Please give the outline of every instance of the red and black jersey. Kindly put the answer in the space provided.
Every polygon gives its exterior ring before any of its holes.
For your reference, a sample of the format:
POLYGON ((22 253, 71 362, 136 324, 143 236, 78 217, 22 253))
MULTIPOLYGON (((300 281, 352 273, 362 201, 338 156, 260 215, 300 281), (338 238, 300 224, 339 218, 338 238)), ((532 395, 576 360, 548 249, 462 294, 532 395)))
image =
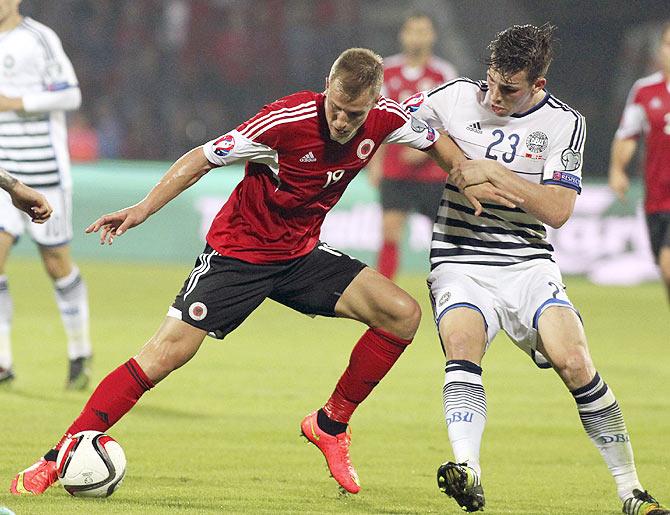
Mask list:
POLYGON ((634 85, 629 95, 627 102, 616 136, 620 139, 625 139, 645 134, 646 152, 644 178, 646 188, 645 209, 646 213, 670 212, 670 79, 659 72, 639 80, 634 85))
MULTIPOLYGON (((424 67, 412 67, 407 64, 406 59, 403 54, 397 54, 384 59, 384 85, 382 91, 383 95, 398 102, 403 102, 408 98, 418 92, 432 89, 457 77, 456 69, 449 63, 439 58, 432 56, 424 67)), ((401 155, 404 149, 396 145, 385 148, 383 163, 383 174, 385 178, 394 179, 444 183, 445 179, 445 172, 432 160, 428 159, 417 165, 408 164, 403 162, 401 155)))
POLYGON ((242 160, 247 161, 244 177, 216 216, 207 235, 207 243, 220 254, 252 263, 271 263, 303 256, 310 252, 318 242, 321 226, 328 211, 335 205, 358 172, 365 166, 382 143, 402 143, 418 149, 428 149, 439 136, 432 128, 414 119, 394 101, 380 97, 353 138, 344 145, 331 140, 324 110, 324 94, 304 91, 280 99, 266 106, 255 116, 235 129, 205 144, 203 149, 210 163, 220 166, 242 160))

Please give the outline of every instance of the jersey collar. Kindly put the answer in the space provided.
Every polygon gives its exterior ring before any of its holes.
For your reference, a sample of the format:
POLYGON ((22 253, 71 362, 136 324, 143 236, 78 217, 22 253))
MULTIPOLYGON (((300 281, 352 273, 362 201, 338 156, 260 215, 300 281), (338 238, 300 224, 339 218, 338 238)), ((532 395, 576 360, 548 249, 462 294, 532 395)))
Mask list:
POLYGON ((522 113, 515 113, 509 116, 516 118, 521 118, 526 116, 536 111, 542 107, 549 99, 551 95, 545 91, 545 95, 543 99, 528 110, 522 113))

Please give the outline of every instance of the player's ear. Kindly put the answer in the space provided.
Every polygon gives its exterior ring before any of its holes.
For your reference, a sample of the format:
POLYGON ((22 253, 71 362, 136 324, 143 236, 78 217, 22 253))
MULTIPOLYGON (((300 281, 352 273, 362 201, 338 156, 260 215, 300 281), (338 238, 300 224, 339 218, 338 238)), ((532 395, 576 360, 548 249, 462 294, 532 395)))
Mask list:
POLYGON ((545 88, 547 81, 545 77, 540 77, 534 82, 533 87, 533 93, 535 93, 545 88))
POLYGON ((325 87, 327 91, 329 87, 329 78, 330 77, 326 76, 325 81, 325 87))

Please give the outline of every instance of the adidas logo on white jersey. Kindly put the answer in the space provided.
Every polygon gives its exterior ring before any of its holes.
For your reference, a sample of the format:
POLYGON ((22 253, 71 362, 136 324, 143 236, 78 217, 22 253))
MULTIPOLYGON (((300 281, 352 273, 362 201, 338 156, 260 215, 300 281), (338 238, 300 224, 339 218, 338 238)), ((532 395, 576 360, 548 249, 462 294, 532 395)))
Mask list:
POLYGON ((466 130, 467 130, 480 134, 484 133, 483 132, 481 128, 480 122, 476 122, 466 126, 466 130))
POLYGON ((315 162, 317 161, 315 156, 314 156, 313 152, 310 151, 302 157, 299 161, 304 163, 308 163, 315 162))

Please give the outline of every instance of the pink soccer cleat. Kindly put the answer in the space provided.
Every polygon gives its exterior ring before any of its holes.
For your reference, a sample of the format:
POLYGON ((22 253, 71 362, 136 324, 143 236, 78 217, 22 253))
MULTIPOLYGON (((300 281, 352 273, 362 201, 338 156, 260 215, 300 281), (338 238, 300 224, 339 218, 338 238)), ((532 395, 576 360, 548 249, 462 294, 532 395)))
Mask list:
POLYGON ((351 462, 349 454, 349 448, 351 440, 350 436, 346 431, 335 436, 326 433, 320 429, 317 423, 317 412, 315 411, 306 416, 301 423, 301 430, 303 435, 323 453, 332 476, 341 486, 345 490, 350 493, 355 494, 360 491, 360 485, 358 476, 351 462))
POLYGON ((40 495, 57 481, 56 463, 53 461, 48 461, 42 458, 35 463, 35 464, 21 472, 13 479, 10 488, 10 493, 17 495, 40 495))

